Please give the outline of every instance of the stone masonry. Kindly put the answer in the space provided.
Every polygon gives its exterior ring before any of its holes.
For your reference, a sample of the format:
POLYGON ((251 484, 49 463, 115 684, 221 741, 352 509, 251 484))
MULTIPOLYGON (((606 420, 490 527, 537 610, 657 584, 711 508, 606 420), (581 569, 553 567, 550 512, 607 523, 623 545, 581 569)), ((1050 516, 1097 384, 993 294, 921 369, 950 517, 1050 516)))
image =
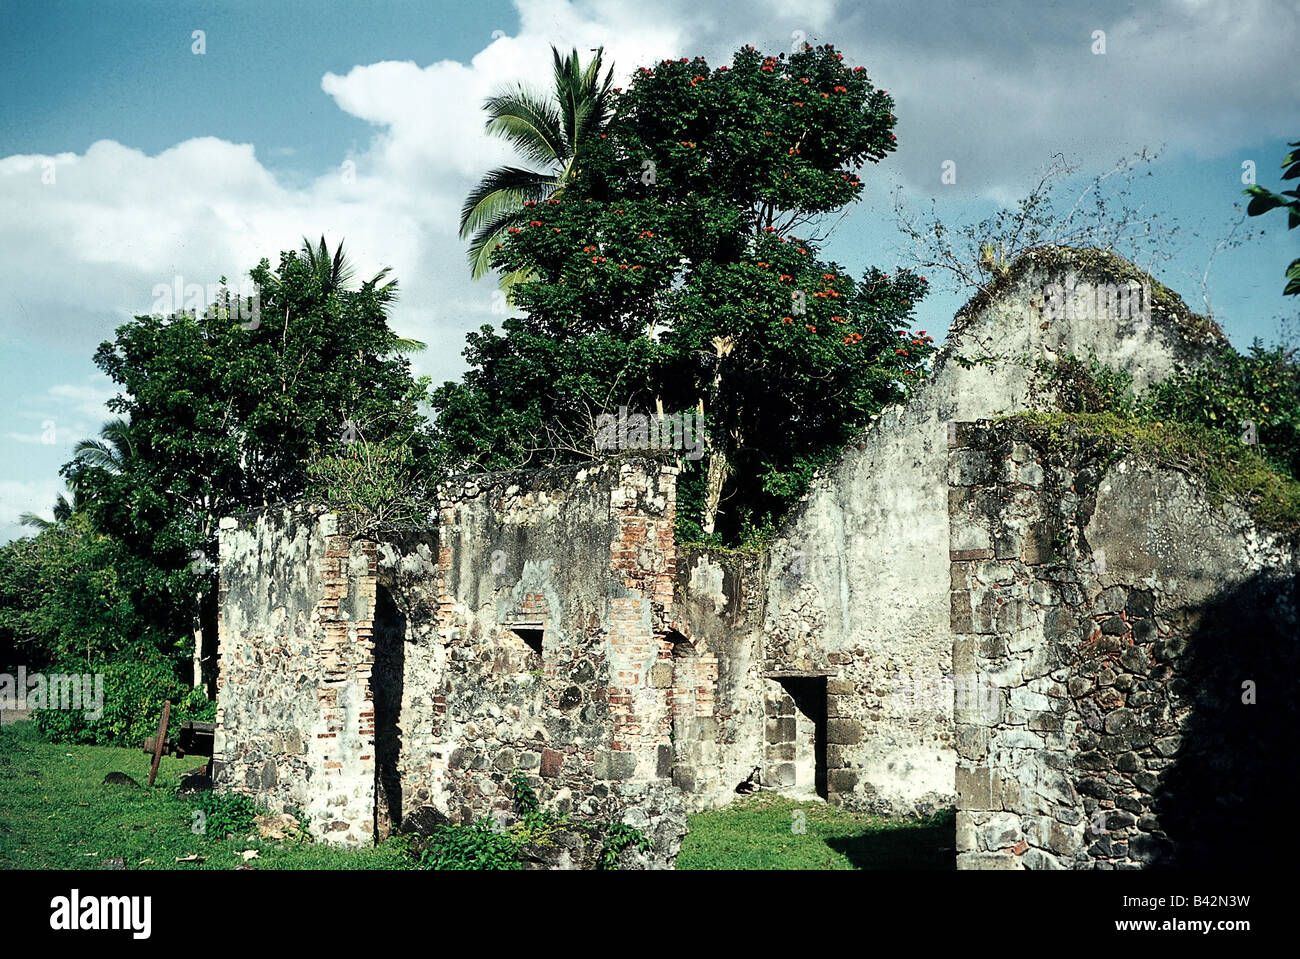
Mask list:
MULTIPOLYGON (((655 865, 670 865, 690 811, 721 805, 754 776, 763 787, 865 811, 907 816, 957 806, 957 861, 964 868, 1115 868, 1213 860, 1214 848, 1189 823, 1231 823, 1240 806, 1200 803, 1201 782, 1221 782, 1222 751, 1282 747, 1230 707, 1253 670, 1286 668, 1269 657, 1295 646, 1296 551, 1234 507, 1211 502, 1188 476, 1131 460, 1106 464, 1068 455, 999 415, 1056 406, 1039 364, 1074 354, 1129 372, 1141 390, 1224 343, 1221 332, 1121 260, 1088 251, 1039 250, 1026 256, 959 315, 929 377, 905 405, 887 410, 823 472, 762 555, 682 547, 674 541, 677 465, 667 456, 620 456, 582 467, 448 478, 427 526, 368 542, 350 535, 344 519, 300 505, 226 519, 221 526, 217 764, 220 784, 280 809, 297 807, 324 841, 355 845, 380 840, 418 810, 461 823, 510 807, 510 774, 527 774, 544 805, 577 818, 627 821, 656 838, 655 865), (1243 609, 1258 617, 1248 666, 1221 662, 1223 609, 1243 609), (1127 314, 1106 290, 1148 283, 1143 315, 1127 314), (1068 290, 1090 308, 1052 309, 1051 290, 1068 290)), ((1251 802, 1244 786, 1223 790, 1251 802)))

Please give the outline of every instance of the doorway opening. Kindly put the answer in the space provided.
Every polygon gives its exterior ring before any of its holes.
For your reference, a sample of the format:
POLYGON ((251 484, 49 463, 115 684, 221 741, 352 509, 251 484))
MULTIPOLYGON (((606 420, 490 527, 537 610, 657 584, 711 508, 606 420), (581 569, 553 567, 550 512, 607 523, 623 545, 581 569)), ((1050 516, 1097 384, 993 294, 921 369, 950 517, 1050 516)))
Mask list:
POLYGON ((375 614, 373 625, 374 660, 371 682, 371 690, 374 709, 375 789, 375 841, 379 842, 389 837, 400 824, 402 815, 401 760, 401 732, 399 724, 403 696, 406 618, 396 604, 388 588, 380 584, 376 588, 375 614))
POLYGON ((827 681, 825 675, 768 675, 771 681, 765 702, 766 720, 764 785, 795 795, 827 797, 827 681))

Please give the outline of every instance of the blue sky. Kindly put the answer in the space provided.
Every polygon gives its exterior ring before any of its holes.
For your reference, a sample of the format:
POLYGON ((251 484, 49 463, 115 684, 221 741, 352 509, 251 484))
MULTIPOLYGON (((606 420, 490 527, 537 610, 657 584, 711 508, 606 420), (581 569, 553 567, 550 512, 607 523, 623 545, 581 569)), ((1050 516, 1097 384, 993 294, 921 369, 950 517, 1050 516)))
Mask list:
MULTIPOLYGON (((18 512, 49 513, 74 442, 98 431, 112 389, 90 359, 98 343, 134 313, 150 312, 155 284, 236 277, 308 235, 344 239, 361 272, 393 265, 404 292, 392 319, 399 332, 431 342, 416 369, 440 380, 460 375, 464 333, 494 319, 490 282, 470 282, 455 227, 460 201, 481 172, 511 157, 504 146, 482 135, 481 99, 506 83, 546 84, 550 45, 606 48, 620 76, 662 57, 705 55, 716 65, 746 42, 775 53, 801 34, 812 42, 831 42, 897 98, 900 150, 864 174, 868 197, 837 225, 823 252, 854 270, 907 262, 894 219, 895 192, 910 211, 935 206, 947 224, 976 221, 1024 194, 1057 152, 1079 166, 1079 176, 1059 187, 1062 198, 1145 146, 1162 154, 1133 194, 1155 221, 1173 256, 1156 275, 1202 310, 1202 274, 1214 313, 1238 347, 1276 336, 1279 318, 1297 312, 1279 293, 1300 232, 1287 233, 1282 216, 1244 221, 1240 246, 1211 252, 1240 216, 1242 162, 1256 163, 1259 182, 1275 186, 1287 140, 1300 139, 1300 78, 1292 66, 1300 38, 1297 0, 1098 2, 1083 11, 1040 3, 761 1, 744 3, 529 0, 474 3, 124 0, 114 4, 6 1, 0 44, 0 395, 9 414, 0 435, 0 541, 19 534, 18 512), (943 161, 956 163, 957 183, 941 183, 943 161), (1096 30, 1106 32, 1106 53, 1094 53, 1096 30)), ((965 296, 931 275, 935 290, 919 309, 917 326, 941 334, 965 296)))

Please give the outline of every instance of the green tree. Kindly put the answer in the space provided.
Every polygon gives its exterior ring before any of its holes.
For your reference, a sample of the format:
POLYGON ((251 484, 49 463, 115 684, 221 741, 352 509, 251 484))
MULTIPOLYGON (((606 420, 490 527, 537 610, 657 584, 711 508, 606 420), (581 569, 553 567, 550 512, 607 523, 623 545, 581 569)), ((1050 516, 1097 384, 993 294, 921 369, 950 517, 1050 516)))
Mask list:
POLYGON ((100 448, 86 443, 63 471, 82 496, 96 529, 119 539, 149 583, 166 587, 135 590, 152 598, 139 612, 166 632, 185 634, 194 629, 201 602, 213 587, 216 525, 221 517, 299 498, 306 490, 308 465, 314 458, 332 455, 354 440, 403 444, 417 460, 428 454, 427 424, 420 411, 428 385, 414 380, 386 315, 396 289, 384 271, 353 290, 341 251, 329 256, 323 246, 309 255, 284 252, 274 274, 265 260, 251 272, 258 298, 236 314, 226 296, 218 308, 169 316, 141 316, 118 328, 115 340, 101 344, 94 360, 121 390, 107 405, 129 420, 129 452, 116 446, 117 426, 100 448), (255 322, 238 321, 252 312, 255 322))
POLYGON ((50 664, 75 662, 97 667, 121 653, 145 657, 175 653, 178 636, 162 622, 140 614, 149 607, 148 587, 165 590, 167 584, 156 581, 157 572, 127 551, 121 542, 94 529, 86 512, 74 512, 33 537, 18 539, 0 548, 0 632, 27 666, 37 670, 50 664))
POLYGON ((74 456, 80 461, 90 466, 101 468, 111 475, 120 475, 128 458, 133 454, 134 449, 131 437, 130 424, 122 418, 116 418, 105 423, 100 430, 100 439, 88 439, 78 442, 74 448, 74 456))
POLYGON ((579 158, 589 143, 601 132, 610 112, 612 69, 601 78, 603 47, 584 68, 575 49, 563 59, 553 46, 554 80, 550 99, 522 86, 489 97, 484 106, 489 116, 486 131, 509 142, 530 164, 544 168, 540 171, 516 166, 501 166, 490 171, 467 197, 461 212, 460 236, 472 238, 468 253, 473 277, 478 278, 491 268, 490 258, 493 247, 509 229, 523 219, 523 203, 544 200, 561 190, 576 173, 579 158))
POLYGON ((801 493, 812 470, 923 373, 934 340, 904 329, 927 284, 911 272, 868 270, 858 279, 818 257, 817 228, 823 218, 861 196, 858 168, 894 150, 892 100, 829 46, 768 58, 749 47, 737 52, 732 65, 710 69, 703 59, 670 61, 638 70, 628 91, 617 93, 614 117, 562 194, 524 202, 527 215, 492 248, 491 265, 530 277, 512 289, 512 302, 526 314, 470 335, 466 355, 471 368, 462 383, 448 383, 434 394, 441 448, 450 468, 564 461, 594 455, 594 421, 618 408, 702 412, 708 425, 704 461, 685 460, 679 514, 684 535, 739 537, 768 524, 801 493))

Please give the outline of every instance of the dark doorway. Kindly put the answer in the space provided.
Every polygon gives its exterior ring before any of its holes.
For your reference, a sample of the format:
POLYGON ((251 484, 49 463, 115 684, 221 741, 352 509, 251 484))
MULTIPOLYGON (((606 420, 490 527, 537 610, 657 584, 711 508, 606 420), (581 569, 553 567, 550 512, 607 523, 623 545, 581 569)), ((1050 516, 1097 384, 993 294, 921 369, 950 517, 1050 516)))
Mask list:
POLYGON ((824 676, 775 676, 776 688, 768 700, 767 740, 768 784, 794 792, 811 792, 824 799, 828 796, 827 775, 827 682, 824 676))
POLYGON ((401 824, 402 798, 400 769, 401 735, 399 724, 403 694, 406 620, 386 586, 377 585, 375 615, 373 626, 374 658, 371 687, 374 708, 376 780, 375 789, 375 842, 385 839, 401 824))

